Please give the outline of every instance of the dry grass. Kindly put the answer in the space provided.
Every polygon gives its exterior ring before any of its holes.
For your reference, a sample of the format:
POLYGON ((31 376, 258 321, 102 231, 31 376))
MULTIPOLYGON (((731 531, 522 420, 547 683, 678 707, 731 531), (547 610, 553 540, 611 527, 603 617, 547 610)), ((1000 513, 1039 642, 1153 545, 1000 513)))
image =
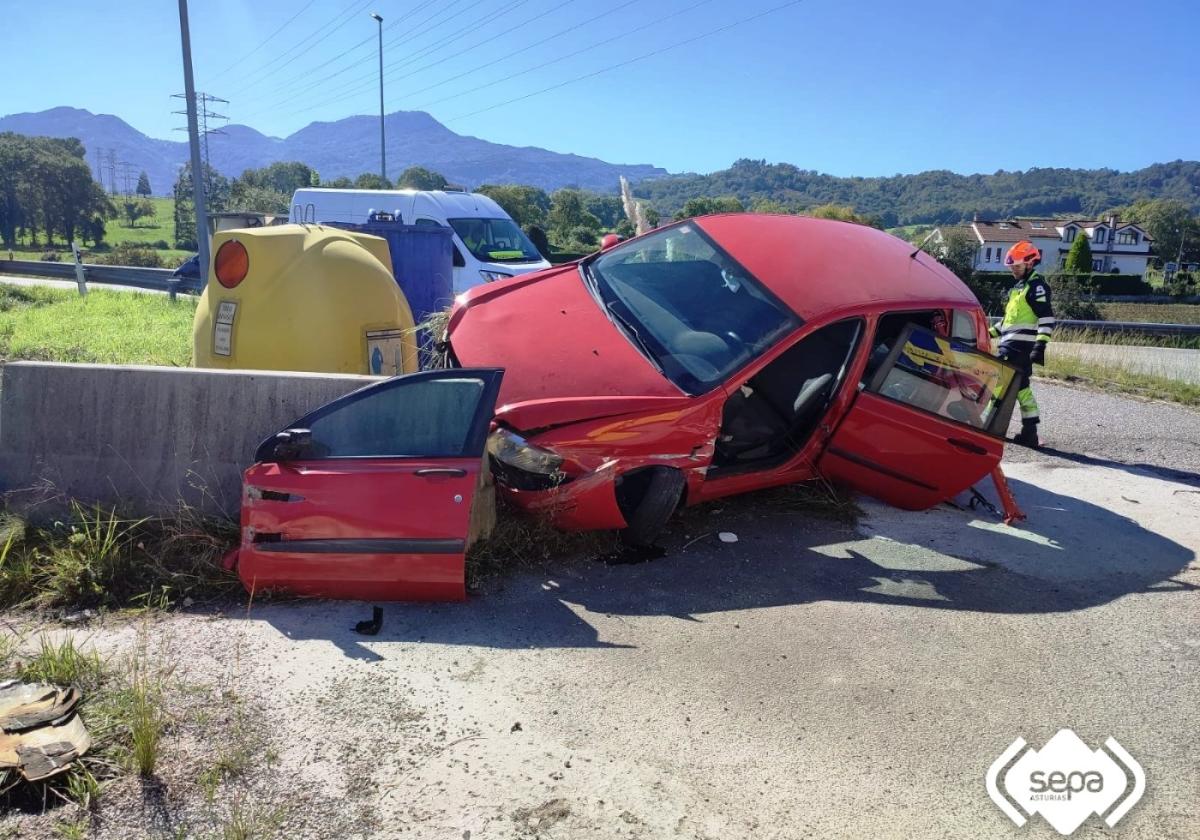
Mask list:
POLYGON ((1200 304, 1175 303, 1171 304, 1139 303, 1096 303, 1105 320, 1151 323, 1200 324, 1200 304))
POLYGON ((116 511, 72 505, 72 516, 48 529, 31 531, 10 515, 0 523, 0 607, 58 608, 73 609, 88 607, 131 608, 164 608, 185 598, 200 599, 232 594, 237 589, 237 579, 220 568, 220 558, 237 540, 236 528, 232 523, 204 518, 188 507, 169 517, 124 519, 116 511))

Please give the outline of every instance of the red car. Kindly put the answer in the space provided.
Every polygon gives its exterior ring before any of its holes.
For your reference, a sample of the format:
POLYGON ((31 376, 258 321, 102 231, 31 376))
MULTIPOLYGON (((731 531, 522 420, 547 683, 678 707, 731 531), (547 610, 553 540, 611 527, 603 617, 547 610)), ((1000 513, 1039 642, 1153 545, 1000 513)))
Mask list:
POLYGON ((464 598, 464 560, 478 488, 495 485, 508 501, 568 529, 620 529, 631 544, 649 542, 675 509, 728 495, 822 477, 907 509, 926 509, 970 487, 998 466, 1015 393, 1012 368, 988 354, 987 322, 974 295, 951 272, 909 244, 869 227, 801 217, 736 214, 694 219, 663 228, 571 264, 479 287, 457 301, 443 342, 446 367, 377 383, 320 408, 264 443, 246 477, 238 571, 247 586, 324 596, 388 600, 464 598))

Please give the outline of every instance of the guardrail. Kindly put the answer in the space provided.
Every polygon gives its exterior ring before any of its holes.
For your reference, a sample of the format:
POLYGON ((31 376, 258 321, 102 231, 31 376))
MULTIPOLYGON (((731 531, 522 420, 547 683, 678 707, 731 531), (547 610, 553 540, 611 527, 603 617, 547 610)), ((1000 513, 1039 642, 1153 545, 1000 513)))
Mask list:
MULTIPOLYGON (((1105 321, 1081 320, 1057 320, 1055 328, 1062 329, 1086 330, 1106 334, 1126 333, 1161 336, 1200 336, 1200 325, 1105 321)), ((1002 318, 998 317, 990 317, 988 322, 998 325, 1002 318)))
MULTIPOLYGON (((100 265, 84 263, 83 268, 86 282, 120 286, 165 292, 173 298, 176 293, 195 291, 190 283, 173 277, 171 269, 100 265)), ((76 281, 75 263, 70 261, 59 262, 14 260, 0 260, 0 274, 44 277, 76 281)))

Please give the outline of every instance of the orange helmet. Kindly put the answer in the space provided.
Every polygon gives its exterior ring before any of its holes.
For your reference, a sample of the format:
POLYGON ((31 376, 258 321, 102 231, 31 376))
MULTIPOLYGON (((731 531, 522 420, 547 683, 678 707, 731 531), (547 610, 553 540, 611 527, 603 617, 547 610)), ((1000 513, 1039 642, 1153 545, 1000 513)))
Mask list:
POLYGON ((1040 263, 1042 256, 1040 250, 1027 240, 1023 240, 1014 244, 1008 251, 1005 258, 1005 266, 1011 266, 1018 263, 1025 263, 1031 266, 1036 266, 1040 263))

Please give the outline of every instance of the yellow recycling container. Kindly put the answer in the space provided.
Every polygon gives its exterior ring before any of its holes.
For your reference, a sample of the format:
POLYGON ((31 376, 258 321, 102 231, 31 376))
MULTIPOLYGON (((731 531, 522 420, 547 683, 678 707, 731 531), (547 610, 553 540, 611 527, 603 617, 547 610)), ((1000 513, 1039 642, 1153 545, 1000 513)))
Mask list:
POLYGON ((392 375, 417 371, 418 363, 413 319, 408 302, 394 279, 387 242, 378 237, 314 225, 291 224, 269 227, 218 232, 213 236, 207 285, 198 304, 193 327, 194 367, 280 370, 392 375))

